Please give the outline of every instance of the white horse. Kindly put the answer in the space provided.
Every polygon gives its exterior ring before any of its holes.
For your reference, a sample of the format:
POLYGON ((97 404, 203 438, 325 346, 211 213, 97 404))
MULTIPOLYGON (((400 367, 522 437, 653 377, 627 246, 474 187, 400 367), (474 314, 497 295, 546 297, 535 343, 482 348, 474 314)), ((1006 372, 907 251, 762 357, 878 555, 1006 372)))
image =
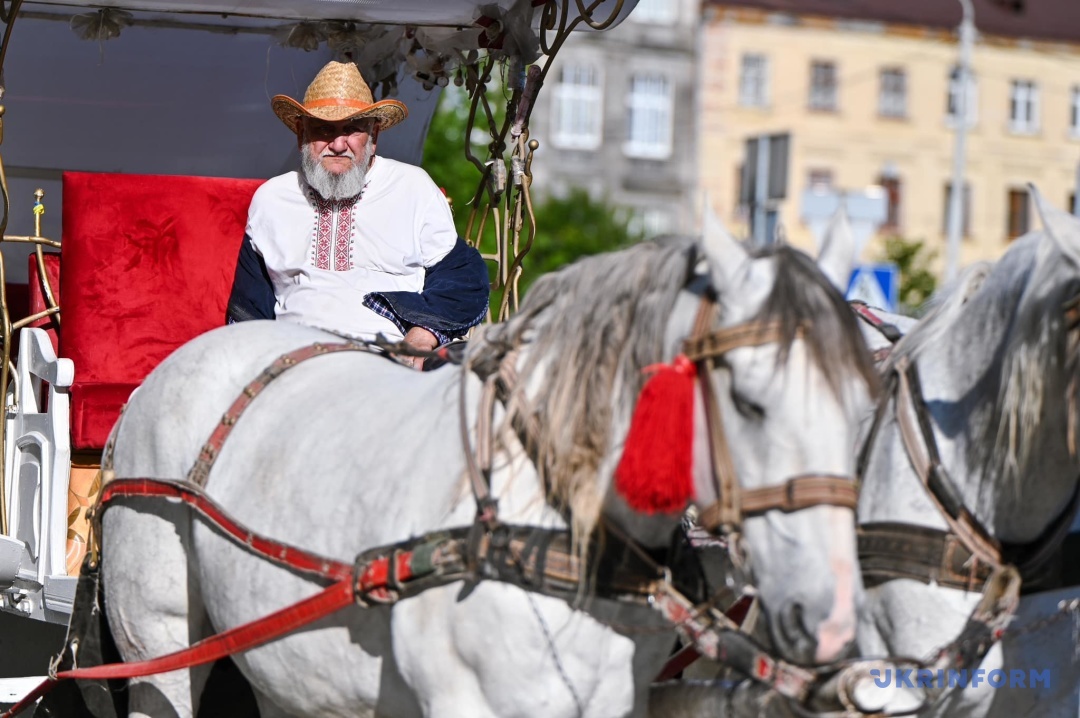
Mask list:
MULTIPOLYGON (((719 295, 716 328, 758 320, 781 322, 781 341, 732 349, 709 372, 741 488, 764 488, 805 473, 852 475, 852 448, 875 376, 848 309, 810 260, 788 249, 754 258, 716 227, 702 243, 675 238, 585 260, 536 282, 515 319, 480 330, 468 349, 466 367, 497 367, 516 351, 517 386, 507 415, 499 408, 491 484, 502 522, 567 529, 567 513, 579 540, 602 519, 649 547, 666 546, 680 514, 636 514, 611 486, 645 366, 674 358, 689 333, 703 293, 719 295), (525 449, 514 426, 538 426, 538 445, 525 449)), ((650 609, 595 599, 581 606, 495 581, 435 587, 389 607, 353 608, 234 658, 253 686, 263 716, 643 716, 649 685, 674 643, 650 609)), ((208 478, 207 493, 253 531, 346 562, 362 551, 441 529, 472 525, 477 509, 466 479, 459 410, 474 424, 482 383, 469 369, 450 367, 419 375, 376 355, 345 351, 294 367, 262 392, 236 426, 208 478)), ((107 509, 103 518, 103 579, 107 613, 119 651, 128 662, 165 654, 313 595, 323 584, 254 557, 178 504, 128 498, 107 509)), ((218 329, 179 349, 146 379, 114 430, 116 477, 185 477, 212 429, 243 387, 278 356, 311 343, 341 341, 315 329, 275 322, 251 322, 218 329)), ((853 641, 860 590, 851 510, 818 505, 795 513, 771 512, 745 520, 742 541, 781 655, 794 662, 832 661, 853 641)), ((208 667, 130 681, 129 715, 188 718, 196 714, 208 667)), ((715 499, 701 394, 696 391, 692 468, 698 506, 715 499)))
MULTIPOLYGON (((886 368, 917 364, 932 432, 942 461, 964 504, 993 537, 1006 546, 1028 546, 1062 521, 1080 475, 1077 414, 1080 336, 1066 305, 1080 293, 1080 222, 1047 204, 1034 192, 1045 230, 1017 239, 996 265, 973 265, 950 292, 894 349, 886 368)), ((951 716, 1077 716, 1080 703, 1080 658, 1075 651, 1077 618, 1062 615, 1041 630, 1023 633, 1033 619, 1022 608, 1017 620, 982 661, 982 684, 948 691, 926 714, 951 716), (989 670, 1022 671, 1030 684, 1030 670, 1050 670, 1051 684, 998 691, 986 681, 989 670)), ((863 655, 904 656, 927 660, 962 631, 981 593, 900 577, 867 588, 868 608, 861 617, 858 642, 863 655)), ((864 475, 859 507, 859 525, 890 522, 943 530, 948 526, 913 469, 891 406, 874 438, 864 475)), ((902 690, 891 710, 910 707, 921 692, 902 690)))

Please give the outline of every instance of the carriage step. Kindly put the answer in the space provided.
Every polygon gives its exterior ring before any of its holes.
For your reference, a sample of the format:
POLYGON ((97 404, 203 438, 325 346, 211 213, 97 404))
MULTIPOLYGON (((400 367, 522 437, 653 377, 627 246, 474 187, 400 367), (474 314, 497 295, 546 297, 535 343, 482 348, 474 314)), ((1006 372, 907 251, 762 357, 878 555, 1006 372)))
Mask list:
POLYGON ((73 608, 78 577, 66 576, 46 576, 44 590, 44 602, 47 609, 70 615, 73 608))

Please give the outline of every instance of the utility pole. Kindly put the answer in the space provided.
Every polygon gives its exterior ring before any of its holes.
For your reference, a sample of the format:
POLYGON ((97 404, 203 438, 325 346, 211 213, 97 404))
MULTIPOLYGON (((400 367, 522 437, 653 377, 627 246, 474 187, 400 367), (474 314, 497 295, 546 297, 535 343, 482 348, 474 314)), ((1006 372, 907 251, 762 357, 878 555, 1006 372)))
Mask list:
POLYGON ((964 176, 966 157, 966 138, 968 126, 968 100, 971 57, 975 34, 974 13, 971 0, 959 0, 963 9, 963 18, 959 29, 960 49, 960 62, 958 68, 958 81, 959 89, 957 93, 955 138, 949 212, 947 246, 946 281, 950 282, 956 278, 958 271, 960 243, 964 224, 964 199, 965 189, 964 176))

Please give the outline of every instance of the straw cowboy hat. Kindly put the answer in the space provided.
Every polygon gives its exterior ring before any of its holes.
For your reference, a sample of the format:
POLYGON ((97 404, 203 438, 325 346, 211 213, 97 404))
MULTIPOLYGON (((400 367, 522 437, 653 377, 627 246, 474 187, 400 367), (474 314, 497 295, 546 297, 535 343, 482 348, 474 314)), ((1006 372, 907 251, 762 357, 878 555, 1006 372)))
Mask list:
POLYGON ((272 97, 271 104, 274 113, 295 133, 299 135, 301 117, 312 117, 329 121, 339 121, 354 118, 375 118, 381 130, 400 123, 408 116, 408 110, 404 104, 396 100, 382 100, 374 103, 371 91, 354 63, 331 62, 322 68, 308 87, 302 104, 284 94, 272 97))

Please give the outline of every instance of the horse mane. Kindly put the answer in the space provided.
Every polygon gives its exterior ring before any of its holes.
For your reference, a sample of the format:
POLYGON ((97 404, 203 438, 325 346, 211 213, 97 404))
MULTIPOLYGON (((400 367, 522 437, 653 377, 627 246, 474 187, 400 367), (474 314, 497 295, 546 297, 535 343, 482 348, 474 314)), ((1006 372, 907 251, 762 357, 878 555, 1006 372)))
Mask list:
MULTIPOLYGON (((1066 348, 1065 368, 1061 366, 1064 317, 1046 309, 1058 305, 1066 298, 1053 293, 1050 302, 1024 302, 1024 297, 1034 291, 1062 292, 1065 287, 1036 287, 1032 284, 1040 257, 1040 243, 1052 241, 1041 231, 1016 239, 1011 249, 995 264, 981 262, 971 266, 935 303, 928 315, 894 348, 888 367, 904 356, 914 361, 928 348, 944 340, 964 316, 968 303, 977 301, 982 327, 1000 326, 1000 337, 985 357, 986 365, 974 388, 983 388, 993 399, 985 406, 979 406, 973 397, 966 397, 972 418, 962 430, 968 431, 967 454, 970 467, 982 467, 984 489, 993 483, 991 477, 1013 482, 1017 490, 1043 421, 1048 379, 1055 375, 1075 376, 1080 358, 1075 341, 1066 348)), ((1075 414, 1071 381, 1068 412, 1075 414)), ((1070 415, 1070 434, 1075 433, 1075 419, 1070 415)))
POLYGON ((613 421, 623 412, 628 415, 642 382, 641 369, 661 360, 666 329, 677 296, 691 278, 698 254, 696 243, 688 237, 667 237, 634 245, 622 251, 586 257, 558 271, 541 276, 528 291, 520 309, 509 321, 483 328, 471 342, 465 363, 483 375, 495 370, 510 351, 529 346, 507 409, 507 419, 544 427, 529 438, 537 442, 535 446, 527 446, 548 489, 549 499, 571 514, 575 536, 588 536, 599 517, 602 500, 596 478, 611 447, 613 421))
POLYGON ((966 303, 981 287, 993 269, 993 263, 984 261, 975 263, 964 268, 957 279, 934 294, 927 303, 928 310, 921 320, 894 347, 883 369, 890 370, 901 357, 906 357, 913 363, 926 347, 935 345, 944 338, 958 318, 966 303))
MULTIPOLYGON (((483 376, 498 371, 499 364, 515 350, 527 348, 507 410, 507 422, 544 427, 531 438, 537 445, 528 447, 554 504, 570 513, 576 537, 587 536, 598 521, 603 499, 598 482, 616 440, 613 427, 628 420, 644 381, 643 368, 664 360, 664 342, 676 299, 692 278, 703 253, 697 240, 686 237, 662 237, 613 253, 586 257, 569 266, 539 278, 529 290, 519 311, 509 321, 483 328, 471 341, 465 364, 483 376)), ((840 294, 804 254, 783 246, 757 255, 776 257, 776 282, 757 319, 780 321, 782 326, 781 357, 785 357, 802 328, 812 356, 838 392, 845 372, 854 370, 873 388, 878 378, 853 314, 840 294)))
POLYGON ((771 257, 775 259, 777 272, 773 288, 756 319, 763 322, 778 321, 781 327, 781 339, 778 355, 778 364, 784 363, 800 329, 811 356, 837 398, 843 402, 842 389, 845 380, 853 374, 860 376, 873 394, 879 387, 879 375, 858 326, 858 320, 843 296, 820 271, 814 261, 805 254, 786 245, 773 245, 755 253, 755 258, 771 257))

